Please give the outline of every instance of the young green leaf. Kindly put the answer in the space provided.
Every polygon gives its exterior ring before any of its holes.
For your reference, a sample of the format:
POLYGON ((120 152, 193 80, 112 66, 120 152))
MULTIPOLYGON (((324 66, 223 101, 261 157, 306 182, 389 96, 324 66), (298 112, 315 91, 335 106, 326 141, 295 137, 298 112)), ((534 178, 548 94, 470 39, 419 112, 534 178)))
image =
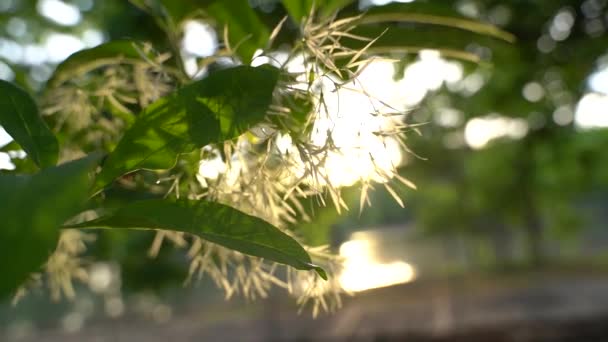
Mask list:
POLYGON ((99 158, 95 155, 54 167, 48 168, 33 176, 19 175, 0 175, 0 216, 2 220, 0 227, 0 299, 14 290, 24 281, 30 273, 36 271, 45 261, 55 247, 61 226, 65 220, 78 213, 87 198, 90 182, 88 173, 96 164, 99 158))
POLYGON ((87 49, 76 52, 70 56, 60 64, 56 68, 52 76, 47 83, 47 87, 55 87, 76 76, 81 75, 107 64, 132 61, 131 62, 142 61, 146 59, 152 59, 155 57, 143 43, 130 40, 115 40, 87 49))
POLYGON ((45 123, 40 115, 36 103, 28 93, 14 84, 0 80, 0 124, 25 151, 39 167, 48 167, 56 164, 59 150, 57 139, 45 123))
POLYGON ((315 270, 323 279, 327 277, 323 269, 313 264, 308 254, 298 242, 269 223, 259 218, 251 216, 225 205, 213 202, 196 200, 181 200, 175 201, 164 199, 156 199, 130 203, 112 213, 91 221, 71 226, 75 228, 113 228, 158 229, 171 230, 190 233, 198 236, 206 240, 243 253, 276 262, 292 266, 297 269, 306 270, 315 270))
POLYGON ((175 164, 177 156, 212 143, 216 143, 235 138, 263 119, 270 104, 279 73, 278 69, 267 65, 258 67, 240 66, 215 72, 206 78, 195 82, 180 89, 174 93, 155 102, 139 114, 136 121, 119 142, 114 151, 110 153, 97 179, 95 190, 99 190, 123 174, 140 169, 169 169, 175 164))

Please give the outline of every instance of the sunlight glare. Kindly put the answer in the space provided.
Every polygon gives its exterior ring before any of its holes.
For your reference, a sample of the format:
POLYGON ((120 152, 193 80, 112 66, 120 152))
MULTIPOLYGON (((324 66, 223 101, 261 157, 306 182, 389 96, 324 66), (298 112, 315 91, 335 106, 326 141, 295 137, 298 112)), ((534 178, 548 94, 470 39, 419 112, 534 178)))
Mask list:
POLYGON ((22 47, 23 46, 12 40, 6 39, 0 37, 0 58, 6 59, 9 63, 13 64, 17 64, 22 60, 24 52, 22 47))
POLYGON ((15 170, 16 167, 15 166, 12 162, 10 157, 9 154, 2 152, 0 152, 0 170, 15 170))
POLYGON ((608 96, 597 93, 588 93, 579 102, 576 109, 574 120, 577 127, 584 129, 599 128, 608 127, 608 96))
POLYGON ((207 24, 198 21, 190 20, 184 23, 184 37, 182 42, 182 46, 185 53, 200 57, 204 57, 213 55, 217 49, 218 44, 217 41, 217 35, 214 29, 207 24))
POLYGON ((37 7, 39 14, 52 21, 60 25, 67 26, 73 26, 79 23, 82 19, 81 14, 79 10, 76 6, 64 2, 59 0, 39 0, 37 7))
POLYGON ((339 148, 339 153, 329 153, 324 169, 331 184, 338 186, 349 186, 360 180, 373 180, 383 182, 389 181, 384 176, 393 172, 404 160, 396 138, 389 136, 379 136, 376 132, 389 129, 396 128, 402 117, 383 115, 403 109, 403 105, 396 104, 394 109, 389 107, 384 103, 394 104, 400 100, 392 79, 393 67, 391 63, 379 61, 371 63, 361 74, 358 82, 336 91, 332 92, 334 85, 329 82, 322 85, 326 88, 325 102, 327 106, 327 113, 320 114, 315 123, 311 140, 314 145, 323 146, 330 137, 334 145, 339 148))
MULTIPOLYGON (((419 104, 429 92, 437 90, 444 84, 459 82, 463 76, 463 70, 461 64, 443 59, 437 51, 427 50, 420 52, 418 60, 407 66, 401 79, 395 79, 395 61, 379 58, 373 60, 360 71, 356 80, 345 84, 337 89, 335 85, 344 81, 331 74, 318 78, 315 85, 323 90, 322 106, 319 93, 317 93, 317 107, 322 108, 317 114, 313 124, 310 140, 312 145, 321 148, 332 146, 319 162, 323 164, 318 173, 308 175, 305 180, 308 184, 321 187, 330 185, 336 188, 350 186, 360 181, 365 182, 370 181, 385 183, 391 179, 398 168, 407 162, 407 155, 399 139, 399 133, 404 127, 405 113, 419 104)), ((307 67, 304 55, 296 56, 287 61, 286 54, 280 52, 274 55, 256 57, 251 65, 288 63, 284 67, 290 72, 300 74, 300 83, 295 86, 307 91, 307 67)), ((198 176, 201 183, 206 184, 205 179, 216 180, 220 173, 228 171, 231 177, 237 177, 243 165, 233 162, 229 171, 218 161, 206 161, 201 163, 198 176)), ((296 158, 291 161, 292 171, 299 178, 304 175, 305 166, 303 161, 296 157, 299 153, 288 136, 277 136, 279 148, 281 154, 296 158)), ((289 179, 290 175, 285 175, 283 179, 289 179)))
POLYGON ((213 154, 213 157, 211 158, 204 159, 199 162, 199 168, 197 176, 198 181, 205 186, 207 185, 207 180, 211 180, 213 181, 218 179, 220 175, 226 172, 227 167, 221 157, 219 151, 215 150, 211 151, 208 147, 206 150, 213 154))
POLYGON ((604 67, 604 68, 591 74, 588 80, 589 87, 592 91, 601 93, 608 94, 608 67, 604 67))
MULTIPOLYGON (((14 170, 16 165, 12 163, 10 155, 8 153, 0 152, 0 170, 14 170)), ((2 147, 14 140, 13 139, 0 125, 0 147, 2 147)), ((1 63, 0 66, 2 65, 1 63)))
MULTIPOLYGON (((0 79, 2 80, 11 81, 15 78, 15 74, 13 70, 5 63, 1 61, 0 62, 0 79)), ((2 141, 2 133, 0 133, 0 145, 2 141)))
POLYGON ((342 244, 340 248, 340 256, 344 258, 344 268, 339 277, 340 284, 344 290, 348 291, 355 292, 401 284, 413 281, 416 277, 416 271, 411 265, 403 261, 393 261, 385 263, 379 262, 374 254, 377 248, 370 239, 353 239, 342 244))
POLYGON ((85 45, 90 48, 98 45, 103 43, 105 40, 104 35, 100 30, 94 29, 86 29, 82 34, 82 40, 85 45))
POLYGON ((48 35, 44 44, 47 51, 48 57, 49 62, 54 63, 58 63, 64 60, 72 54, 84 48, 85 48, 85 43, 77 37, 73 35, 61 33, 52 33, 48 35))
POLYGON ((528 125, 525 119, 517 118, 511 118, 496 114, 491 114, 484 117, 480 117, 474 118, 468 121, 465 127, 465 139, 467 144, 474 149, 479 149, 483 148, 492 140, 503 137, 507 137, 513 139, 521 139, 528 133, 528 125))
POLYGON ((325 167, 330 183, 339 186, 349 186, 360 180, 372 180, 378 182, 387 182, 392 172, 406 161, 397 138, 390 136, 379 136, 376 132, 394 129, 403 122, 404 115, 392 115, 396 112, 403 112, 415 106, 431 91, 439 89, 444 82, 455 82, 463 78, 461 65, 443 60, 437 51, 428 50, 421 52, 419 60, 409 65, 404 72, 404 77, 398 81, 394 79, 395 68, 393 62, 380 59, 371 62, 360 74, 357 81, 334 92, 332 83, 328 80, 321 84, 325 87, 327 114, 318 116, 313 131, 312 142, 319 146, 325 144, 329 136, 341 152, 329 155, 325 167))
POLYGON ((402 3, 410 3, 414 1, 415 0, 363 0, 361 1, 360 2, 360 8, 364 9, 369 7, 372 6, 381 6, 386 5, 393 2, 402 3))

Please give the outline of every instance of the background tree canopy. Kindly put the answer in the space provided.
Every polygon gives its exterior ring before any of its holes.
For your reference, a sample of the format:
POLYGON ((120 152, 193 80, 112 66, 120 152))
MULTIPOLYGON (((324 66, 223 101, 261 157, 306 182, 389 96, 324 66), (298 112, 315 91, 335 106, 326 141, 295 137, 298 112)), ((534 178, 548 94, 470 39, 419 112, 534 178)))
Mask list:
POLYGON ((117 262, 124 292, 159 288, 207 276, 230 297, 237 293, 247 298, 266 297, 272 286, 284 287, 302 307, 310 303, 314 313, 340 307, 342 294, 356 288, 344 284, 350 261, 344 245, 356 229, 401 224, 417 238, 447 241, 446 251, 458 244, 457 253, 466 254, 465 266, 452 261, 435 267, 444 271, 463 268, 546 267, 564 262, 601 262, 608 186, 607 79, 606 36, 607 14, 605 1, 362 1, 336 0, 315 1, 269 0, 193 1, 145 0, 117 1, 5 0, 0 6, 0 124, 3 129, 0 178, 0 254, 5 270, 0 276, 0 296, 8 300, 21 284, 20 295, 41 281, 54 298, 73 296, 75 281, 94 287, 87 276, 97 262, 117 262))

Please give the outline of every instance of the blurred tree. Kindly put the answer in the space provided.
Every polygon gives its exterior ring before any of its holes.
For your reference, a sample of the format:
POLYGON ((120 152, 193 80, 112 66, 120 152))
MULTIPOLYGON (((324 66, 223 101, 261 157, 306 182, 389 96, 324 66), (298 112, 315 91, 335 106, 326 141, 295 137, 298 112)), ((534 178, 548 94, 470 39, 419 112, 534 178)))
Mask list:
MULTIPOLYGON (((498 46, 494 43, 468 46, 485 52, 491 65, 474 67, 461 84, 448 86, 419 109, 418 119, 434 123, 422 127, 422 136, 411 139, 413 149, 429 161, 414 160, 403 172, 422 184, 441 182, 439 186, 421 186, 415 197, 413 207, 424 228, 448 231, 463 225, 473 230, 480 224, 479 230, 491 238, 494 231, 521 227, 527 236, 529 262, 538 266, 543 260, 543 241, 547 235, 570 237, 578 236, 575 232, 585 225, 577 211, 583 196, 606 186, 600 171, 605 169, 607 161, 603 156, 607 134, 606 129, 594 130, 581 129, 574 120, 578 101, 588 92, 587 79, 597 68, 605 53, 606 8, 602 1, 542 1, 532 2, 462 1, 441 3, 447 7, 453 6, 475 18, 492 22, 515 34, 518 43, 511 46, 498 46), (493 127, 479 124, 481 120, 498 122, 503 117, 503 135, 514 131, 513 122, 523 124, 522 133, 513 138, 498 138, 479 144, 477 139, 492 135, 493 127), (441 115, 460 115, 457 124, 441 125, 441 115), (473 81, 482 81, 483 87, 476 87, 473 81)), ((499 239, 494 249, 499 255, 505 239, 499 239)))

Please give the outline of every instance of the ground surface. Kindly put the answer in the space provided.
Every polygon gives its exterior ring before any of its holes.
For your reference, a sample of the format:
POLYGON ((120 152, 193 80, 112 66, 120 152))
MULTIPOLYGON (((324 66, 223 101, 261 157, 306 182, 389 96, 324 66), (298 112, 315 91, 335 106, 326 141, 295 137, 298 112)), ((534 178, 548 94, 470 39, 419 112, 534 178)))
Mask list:
POLYGON ((157 323, 144 318, 127 316, 116 320, 98 320, 89 322, 76 334, 53 329, 38 331, 17 341, 110 341, 114 342, 139 341, 153 342, 160 341, 347 341, 608 341, 608 275, 537 274, 527 275, 492 277, 464 277, 420 282, 365 292, 346 300, 344 308, 337 313, 312 320, 306 312, 298 316, 293 307, 282 296, 247 306, 231 305, 231 309, 221 313, 210 307, 200 307, 195 300, 175 310, 171 319, 164 323, 157 323))

